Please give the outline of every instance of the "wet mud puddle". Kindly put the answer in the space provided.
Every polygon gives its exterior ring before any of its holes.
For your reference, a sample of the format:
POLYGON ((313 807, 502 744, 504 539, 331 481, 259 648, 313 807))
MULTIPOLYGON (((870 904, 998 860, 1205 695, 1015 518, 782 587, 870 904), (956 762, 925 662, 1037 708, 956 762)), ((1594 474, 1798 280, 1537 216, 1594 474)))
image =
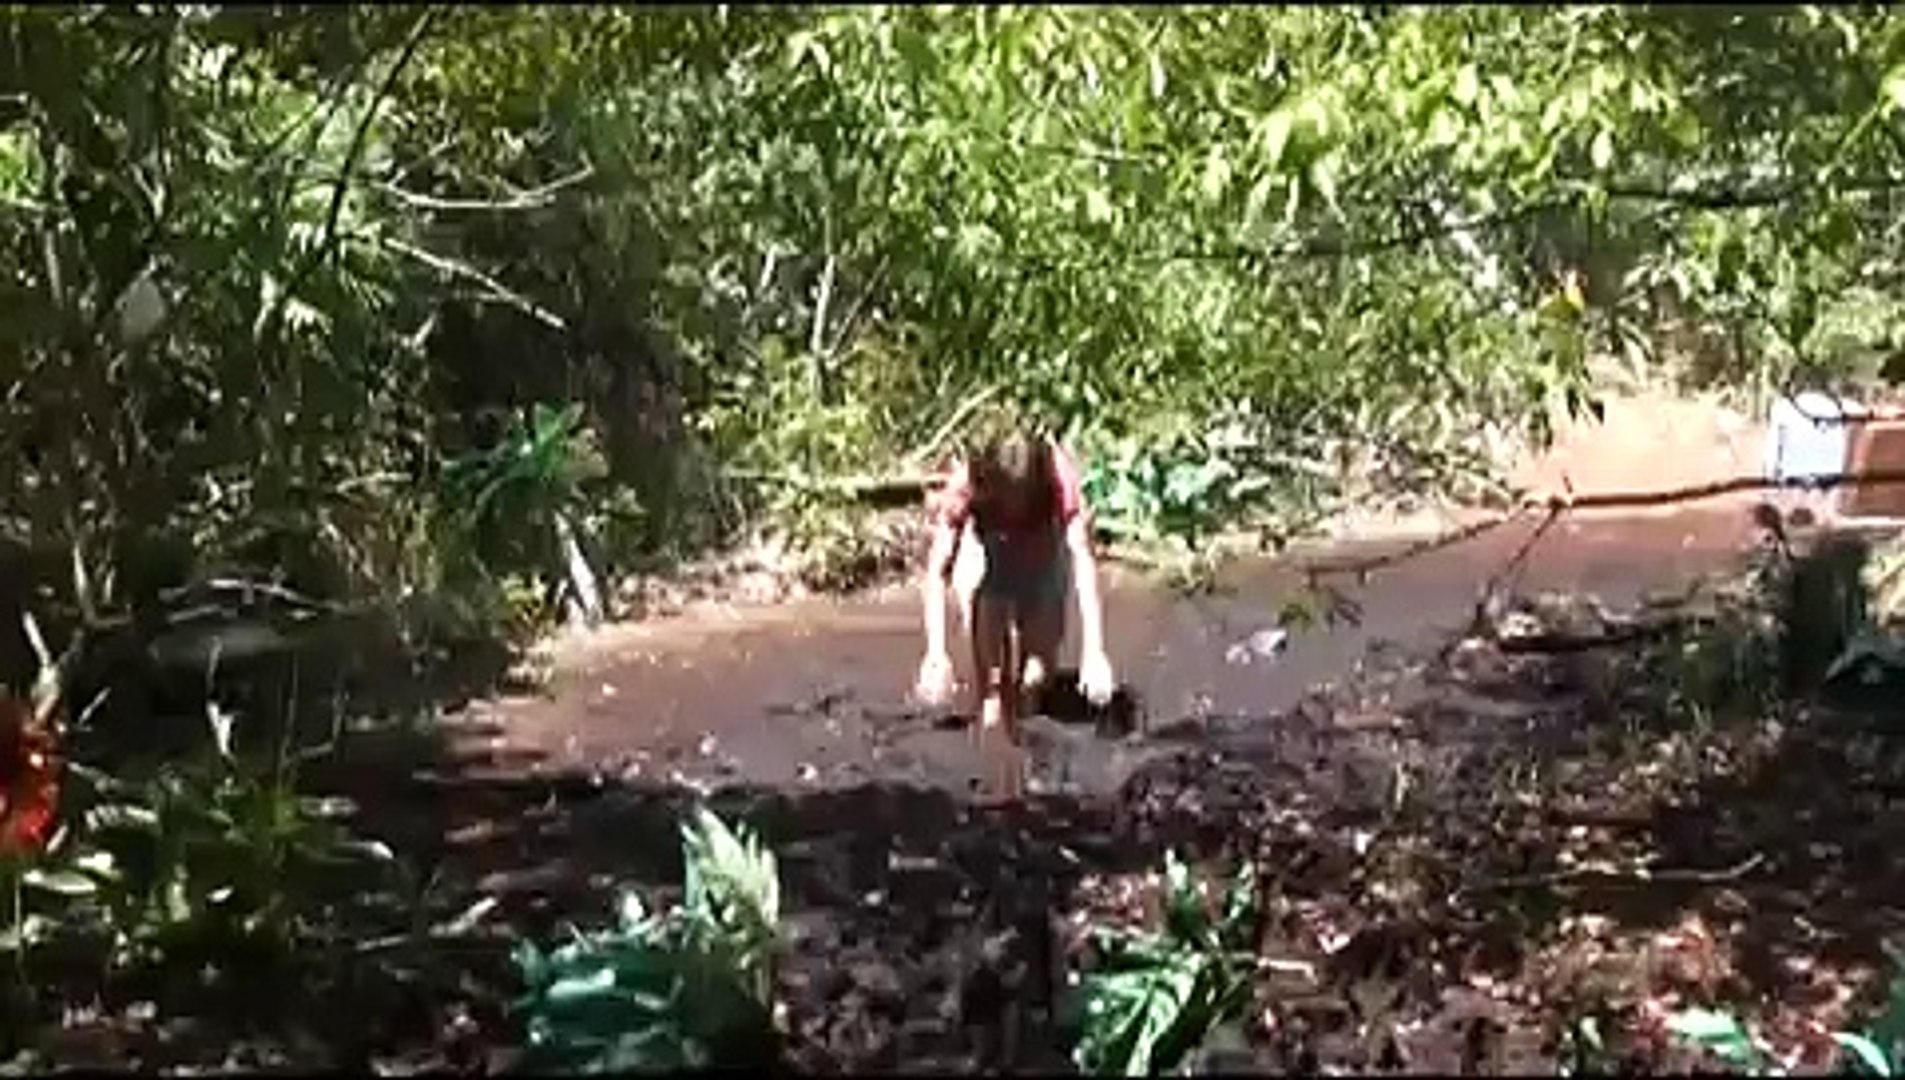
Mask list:
MULTIPOLYGON (((541 760, 538 770, 587 770, 626 783, 809 790, 889 783, 964 792, 982 770, 973 742, 958 718, 912 704, 907 692, 920 655, 920 613, 911 588, 897 587, 861 599, 805 601, 717 617, 697 616, 606 631, 540 695, 484 705, 510 745, 541 760)), ((1235 567, 1213 595, 1183 596, 1114 571, 1109 582, 1107 636, 1120 676, 1142 706, 1143 732, 1129 737, 1036 717, 1026 725, 1034 782, 1045 789, 1087 795, 1113 792, 1143 763, 1194 744, 1238 750, 1266 739, 1265 727, 1316 689, 1352 677, 1371 650, 1431 648, 1466 625, 1487 582, 1518 565, 1510 584, 1516 593, 1584 592, 1621 605, 1731 569, 1754 540, 1749 515, 1741 505, 1718 502, 1664 516, 1563 519, 1534 537, 1538 522, 1524 521, 1376 570, 1360 585, 1352 578, 1337 582, 1362 609, 1356 623, 1282 631, 1277 614, 1302 584, 1301 563, 1264 560, 1235 567)), ((1348 545, 1304 556, 1303 564, 1372 557, 1406 546, 1392 542, 1348 545)))

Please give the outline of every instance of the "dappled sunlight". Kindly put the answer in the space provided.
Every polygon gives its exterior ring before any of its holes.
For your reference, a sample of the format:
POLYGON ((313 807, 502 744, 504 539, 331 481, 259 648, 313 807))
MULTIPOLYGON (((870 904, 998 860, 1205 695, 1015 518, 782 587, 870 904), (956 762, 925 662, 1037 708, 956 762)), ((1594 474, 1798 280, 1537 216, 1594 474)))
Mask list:
POLYGON ((12 6, 0 14, 0 844, 0 1071, 321 1069, 387 1073, 738 1066, 807 1072, 1493 1072, 1905 1070, 1905 973, 1898 911, 1905 546, 1862 512, 1899 426, 1905 22, 1886 9, 1823 6, 1003 7, 12 6), (920 646, 967 486, 975 526, 955 591, 998 585, 974 611, 1010 613, 1048 678, 1017 725, 1009 684, 990 697, 990 633, 920 646), (1077 599, 1070 649, 1048 656, 1053 596, 1077 599), (1046 545, 996 545, 999 529, 1063 535, 1069 581, 1046 545))

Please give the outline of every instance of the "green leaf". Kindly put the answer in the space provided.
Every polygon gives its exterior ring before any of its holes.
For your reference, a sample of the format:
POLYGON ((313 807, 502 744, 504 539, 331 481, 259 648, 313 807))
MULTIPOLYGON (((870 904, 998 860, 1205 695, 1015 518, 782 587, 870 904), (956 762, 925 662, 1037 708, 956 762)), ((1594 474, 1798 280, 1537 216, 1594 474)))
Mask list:
POLYGON ((327 844, 328 853, 338 857, 362 859, 375 862, 390 863, 396 860, 395 852, 386 844, 379 840, 359 838, 345 838, 327 844))
POLYGON ((1242 949, 1252 948, 1257 944, 1245 938, 1256 920, 1258 893, 1258 874, 1254 863, 1246 863, 1232 881, 1226 895, 1221 934, 1225 947, 1242 949))
POLYGON ((1245 202, 1244 223, 1246 230, 1252 229, 1261 222, 1274 185, 1276 181, 1274 174, 1266 173, 1259 176, 1250 188, 1245 202))
POLYGON ((89 808, 85 815, 89 829, 101 831, 120 829, 130 829, 149 832, 158 830, 160 818, 152 808, 132 803, 111 803, 89 808))
POLYGON ((1271 112, 1264 120, 1262 138, 1264 158, 1264 169, 1272 171, 1281 168, 1292 130, 1293 118, 1287 110, 1279 108, 1271 112))
POLYGON ((1760 1055, 1747 1032, 1732 1015, 1706 1009, 1688 1009, 1675 1014, 1668 1022, 1669 1032, 1734 1064, 1757 1067, 1760 1055))
POLYGON ((1880 97, 1893 113, 1905 109, 1905 65, 1900 65, 1888 71, 1881 86, 1880 97))
POLYGON ((47 870, 36 868, 27 871, 21 879, 23 884, 30 888, 70 898, 93 896, 98 890, 98 882, 85 874, 70 870, 47 870))
POLYGON ((1614 145, 1612 132, 1603 127, 1596 134, 1590 147, 1590 162, 1597 171, 1605 171, 1612 163, 1614 155, 1614 145))
POLYGON ((1341 209, 1337 201, 1336 160, 1334 154, 1325 154, 1312 163, 1310 171, 1310 180, 1332 213, 1340 217, 1341 209))
POLYGON ((1481 85, 1479 70, 1475 64, 1471 63, 1462 66, 1457 72, 1452 92, 1453 100, 1466 107, 1472 107, 1478 99, 1481 85))
POLYGON ((580 975, 571 975, 560 978, 547 988, 544 995, 550 1004, 558 1006, 605 994, 613 990, 617 982, 615 969, 609 967, 602 967, 580 975))
POLYGON ((1213 147, 1206 161, 1202 184, 1204 194, 1209 200, 1216 201, 1222 199, 1230 182, 1231 171, 1228 161, 1223 157, 1221 148, 1213 147))
POLYGON ((1727 1013, 1697 1008, 1679 1011, 1670 1017, 1667 1026, 1669 1031, 1678 1036, 1702 1044, 1739 1037, 1743 1034, 1743 1030, 1735 1017, 1727 1013))
POLYGON ((1841 1032, 1832 1036, 1834 1042, 1843 1049, 1851 1052, 1865 1069, 1874 1075, 1882 1077, 1892 1076, 1892 1069, 1885 1053, 1867 1037, 1853 1033, 1841 1032))
POLYGON ((1166 932, 1179 942, 1201 941, 1209 926, 1209 920, 1199 887, 1189 868, 1173 850, 1166 854, 1163 885, 1166 908, 1166 932))

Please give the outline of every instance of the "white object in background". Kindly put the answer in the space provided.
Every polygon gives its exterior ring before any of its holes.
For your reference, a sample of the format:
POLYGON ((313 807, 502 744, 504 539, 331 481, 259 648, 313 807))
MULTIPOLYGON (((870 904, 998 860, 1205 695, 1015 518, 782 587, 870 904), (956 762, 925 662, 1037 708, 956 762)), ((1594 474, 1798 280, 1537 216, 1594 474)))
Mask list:
POLYGON ((1226 649, 1226 662, 1235 665, 1246 665, 1258 658, 1272 658, 1282 651, 1288 640, 1288 632, 1281 628, 1267 628, 1256 631, 1243 640, 1232 644, 1226 649))
POLYGON ((1850 423, 1866 415, 1868 411, 1860 404, 1813 391, 1775 400, 1770 413, 1764 464, 1765 477, 1776 482, 1801 482, 1842 474, 1845 469, 1850 423))
POLYGON ((596 575, 578 541, 575 529, 565 513, 557 512, 555 516, 555 528, 566 566, 568 580, 567 615, 572 627, 595 627, 601 623, 604 613, 601 591, 596 575))
POLYGON ((164 296, 148 272, 137 278, 125 289, 118 301, 117 312, 119 330, 122 341, 128 345, 135 345, 143 341, 159 329, 167 317, 168 309, 164 296))

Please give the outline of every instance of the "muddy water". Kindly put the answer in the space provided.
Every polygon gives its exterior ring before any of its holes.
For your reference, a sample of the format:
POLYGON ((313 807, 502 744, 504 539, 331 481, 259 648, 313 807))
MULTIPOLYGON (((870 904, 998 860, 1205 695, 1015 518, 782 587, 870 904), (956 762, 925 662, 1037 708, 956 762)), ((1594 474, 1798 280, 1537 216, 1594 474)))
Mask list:
MULTIPOLYGON (((619 778, 804 787, 850 785, 880 779, 966 789, 979 767, 967 734, 907 699, 921 646, 919 607, 912 590, 900 587, 855 600, 805 601, 749 611, 743 608, 609 631, 589 646, 590 660, 568 665, 543 697, 496 703, 515 744, 546 755, 545 767, 585 766, 619 778)), ((1520 552, 1537 526, 1526 520, 1374 572, 1361 586, 1344 581, 1363 608, 1358 624, 1292 632, 1281 655, 1239 663, 1231 646, 1268 627, 1301 583, 1299 563, 1266 560, 1236 567, 1217 596, 1183 597, 1128 575, 1110 573, 1107 635, 1121 676, 1142 701, 1152 728, 1186 717, 1219 716, 1269 723, 1313 687, 1344 677, 1373 646, 1430 647, 1466 623, 1485 584, 1520 552)), ((1718 499, 1662 516, 1563 518, 1530 547, 1517 580, 1520 591, 1585 591, 1622 604, 1731 567, 1754 538, 1746 502, 1718 499)), ((1098 738, 1081 729, 1040 722, 1031 729, 1036 774, 1049 783, 1090 790, 1114 785, 1157 746, 1098 738)), ((1379 554, 1403 545, 1391 540, 1304 554, 1304 562, 1379 554)))

